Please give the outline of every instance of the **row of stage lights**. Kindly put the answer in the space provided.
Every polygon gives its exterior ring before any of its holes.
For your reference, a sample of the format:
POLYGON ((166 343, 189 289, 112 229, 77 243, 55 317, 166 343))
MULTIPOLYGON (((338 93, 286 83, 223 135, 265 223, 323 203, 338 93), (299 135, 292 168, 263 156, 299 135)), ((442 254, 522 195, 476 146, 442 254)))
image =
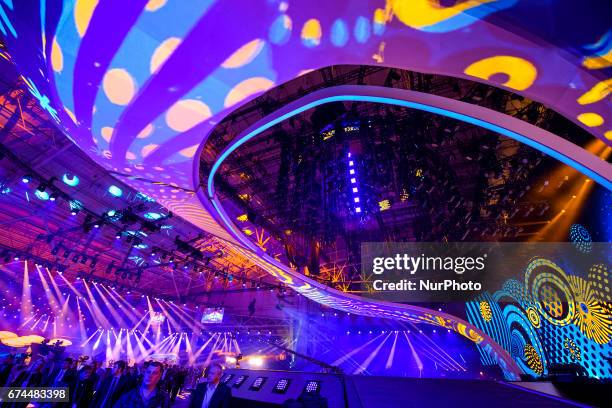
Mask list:
MULTIPOLYGON (((64 194, 58 188, 53 185, 57 178, 53 177, 47 181, 39 182, 34 194, 39 199, 43 201, 55 201, 64 194)), ((68 173, 64 173, 61 179, 64 184, 71 187, 75 187, 79 185, 80 181, 79 177, 76 175, 68 173)), ((112 196, 118 198, 123 195, 123 190, 119 187, 115 185, 110 185, 106 191, 112 196)), ((30 174, 26 174, 21 178, 21 182, 28 185, 34 181, 34 177, 30 174)), ((73 209, 71 205, 73 215, 76 215, 80 209, 73 209)), ((66 198, 68 202, 73 201, 69 198, 66 198)))
MULTIPOLYGON (((211 331, 203 330, 200 332, 189 332, 177 331, 166 335, 166 337, 178 335, 185 336, 192 336, 194 335, 198 336, 202 334, 206 334, 210 336, 215 335, 219 336, 224 335, 232 337, 239 335, 248 335, 269 336, 274 334, 271 330, 261 330, 253 331, 255 330, 237 331, 211 331)), ((130 328, 118 328, 112 327, 107 329, 100 327, 95 331, 103 331, 108 330, 118 332, 123 332, 123 331, 132 333, 137 332, 145 334, 146 333, 138 329, 130 328)), ((149 328, 147 331, 155 329, 149 328)))
MULTIPOLYGON (((83 222, 83 230, 86 234, 93 229, 97 230, 102 228, 105 224, 111 225, 115 222, 120 220, 124 215, 133 222, 135 217, 132 213, 126 214, 112 209, 99 216, 85 209, 81 202, 71 198, 52 184, 58 179, 53 177, 48 181, 39 182, 34 194, 39 200, 54 202, 63 197, 69 205, 71 215, 75 216, 82 212, 88 213, 83 222)), ((147 236, 140 231, 130 231, 117 226, 118 230, 115 234, 115 239, 120 240, 125 237, 126 243, 132 243, 136 249, 146 249, 147 245, 143 243, 140 235, 147 236)), ((143 215, 144 221, 151 230, 167 228, 155 228, 154 222, 160 221, 173 217, 172 211, 167 214, 155 212, 148 212, 143 215)), ((80 180, 77 175, 65 173, 61 178, 63 183, 71 187, 79 186, 80 180)), ((161 259, 162 261, 169 257, 168 263, 176 270, 178 266, 170 252, 154 248, 151 255, 155 257, 157 252, 162 252, 161 259)), ((76 264, 81 256, 81 263, 85 264, 87 260, 91 258, 90 268, 95 268, 97 261, 97 256, 89 257, 84 254, 74 253, 73 260, 76 264)), ((108 194, 114 197, 119 198, 123 196, 123 190, 115 185, 110 185, 107 189, 108 194)), ((184 262, 183 270, 193 269, 196 273, 205 269, 195 263, 184 262)), ((31 174, 25 174, 21 180, 25 185, 33 184, 35 177, 31 174)), ((143 200, 150 202, 154 200, 139 192, 136 197, 141 196, 143 200)), ((27 259, 27 255, 16 254, 13 260, 27 259)), ((110 273, 114 266, 114 262, 107 266, 106 272, 110 273)), ((52 251, 52 255, 57 255, 58 245, 52 251)), ((64 254, 65 260, 72 251, 67 250, 64 254)), ((132 278, 133 274, 124 274, 123 278, 132 278)), ((1 191, 8 194, 11 190, 7 187, 1 191)), ((60 265, 57 269, 65 270, 66 266, 60 265)), ((210 259, 205 260, 207 266, 210 259)), ((122 272, 117 269, 116 274, 122 272)), ((49 236, 48 241, 53 238, 49 236)), ((6 263, 10 259, 5 259, 6 263)))
MULTIPOLYGON (((71 215, 75 216, 82 212, 86 213, 83 223, 83 230, 86 234, 92 230, 99 230, 105 225, 111 225, 119 230, 115 233, 115 239, 120 240, 124 238, 126 243, 131 243, 133 247, 139 250, 146 249, 147 245, 142 242, 142 236, 147 236, 140 231, 130 231, 114 224, 124 218, 131 218, 128 222, 138 218, 130 211, 124 214, 120 211, 111 209, 99 216, 86 209, 80 201, 72 198, 54 185, 58 178, 54 177, 45 182, 40 176, 27 173, 21 179, 23 184, 30 185, 39 180, 34 194, 39 200, 54 202, 61 198, 68 203, 71 215)), ((175 242, 177 248, 192 254, 195 259, 191 261, 177 257, 170 251, 154 247, 150 254, 153 264, 138 265, 132 268, 116 268, 114 261, 108 264, 106 268, 106 273, 111 273, 115 268, 115 274, 120 276, 124 279, 131 279, 135 277, 137 283, 144 269, 152 267, 157 267, 167 260, 166 265, 176 270, 180 268, 186 271, 191 270, 196 273, 202 273, 209 269, 210 256, 202 259, 202 265, 196 261, 203 255, 184 241, 180 241, 177 235, 175 242)), ((47 266, 50 270, 56 268, 59 273, 64 272, 67 267, 60 263, 37 259, 28 254, 13 250, 13 261, 26 260, 33 260, 42 266, 47 266)), ((84 265, 90 260, 90 267, 93 271, 98 261, 97 255, 91 256, 64 248, 63 258, 66 262, 71 253, 73 263, 79 262, 84 265)), ((172 212, 165 214, 154 212, 146 212, 143 216, 149 227, 172 216, 172 212)), ((276 290, 277 286, 240 277, 243 289, 247 287, 248 281, 254 289, 266 288, 276 290)), ((64 173, 61 177, 61 182, 70 187, 77 187, 80 183, 79 176, 69 173, 64 173)), ((113 184, 106 189, 107 193, 116 198, 121 198, 124 194, 122 188, 113 184)), ((214 278, 229 282, 233 281, 235 277, 228 272, 214 271, 214 278)), ((136 196, 143 201, 151 202, 154 201, 144 194, 138 192, 136 196)), ((52 249, 52 254, 57 256, 60 248, 64 246, 61 242, 52 249)), ((53 235, 46 236, 47 242, 51 243, 53 235)), ((4 261, 7 263, 12 259, 5 254, 4 261)), ((11 190, 7 187, 1 191, 8 194, 11 190)), ((278 290, 284 291, 282 287, 278 290)))
MULTIPOLYGON (((379 331, 375 330, 361 330, 353 331, 347 330, 346 335, 356 334, 359 335, 365 334, 369 335, 380 334, 384 334, 391 333, 396 334, 400 333, 411 334, 412 330, 383 330, 379 331)), ((442 329, 432 329, 431 334, 443 333, 445 331, 442 329)), ((422 334, 425 332, 421 329, 413 331, 416 333, 422 334)), ((446 333, 451 333, 452 329, 446 329, 446 333)))
MULTIPOLYGON (((62 256, 67 262, 70 262, 69 258, 72 253, 71 261, 75 264, 81 264, 85 266, 89 263, 90 272, 78 272, 76 279, 97 284, 102 283, 107 285, 112 289, 119 288, 128 289, 129 285, 123 285, 104 278, 93 275, 94 269, 97 265, 98 261, 98 255, 90 256, 64 248, 62 256)), ((24 252, 12 249, 4 248, 0 253, 0 261, 6 264, 11 262, 28 261, 32 262, 37 266, 46 268, 50 271, 56 270, 59 275, 67 270, 68 266, 58 262, 51 262, 24 252)), ((219 279, 232 283, 235 279, 241 282, 242 289, 250 285, 251 289, 260 290, 278 291, 281 296, 287 293, 287 289, 281 284, 274 285, 262 281, 262 279, 257 280, 249 279, 244 276, 240 277, 235 277, 230 273, 223 271, 214 271, 214 280, 219 279)), ((122 279, 126 279, 130 280, 135 277, 135 283, 138 283, 145 267, 122 268, 115 266, 115 261, 111 261, 107 266, 105 271, 108 275, 114 271, 117 276, 121 275, 122 279)), ((59 244, 52 249, 51 254, 58 256, 63 246, 59 244)), ((175 259, 171 258, 168 263, 173 265, 175 259)), ((198 270, 202 273, 201 269, 196 266, 193 270, 198 270)), ((169 297, 168 301, 172 301, 169 297)))
MULTIPOLYGON (((40 201, 49 201, 54 202, 60 197, 64 198, 69 205, 71 215, 74 216, 85 210, 81 202, 70 197, 53 185, 57 178, 53 177, 48 181, 39 182, 34 194, 40 201)), ((87 233, 92 227, 99 228, 105 223, 111 223, 115 221, 119 221, 123 215, 121 211, 110 209, 99 217, 88 211, 84 226, 87 233)), ((164 214, 157 212, 147 212, 142 216, 148 221, 160 221, 172 217, 172 213, 164 214)), ((68 186, 75 187, 79 185, 80 181, 79 177, 69 173, 65 173, 62 177, 62 182, 68 186)), ((121 198, 124 194, 123 189, 116 185, 112 184, 105 190, 109 195, 115 198, 121 198)), ((29 184, 33 182, 33 175, 27 174, 22 177, 23 184, 29 184)), ((152 202, 153 200, 140 192, 135 196, 143 201, 152 202)))

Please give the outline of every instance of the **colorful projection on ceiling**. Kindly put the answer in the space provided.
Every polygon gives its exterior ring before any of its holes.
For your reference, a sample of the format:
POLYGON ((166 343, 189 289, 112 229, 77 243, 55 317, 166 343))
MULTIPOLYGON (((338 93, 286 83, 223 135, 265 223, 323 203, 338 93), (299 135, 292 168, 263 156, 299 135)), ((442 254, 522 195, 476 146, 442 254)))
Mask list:
MULTIPOLYGON (((525 269, 522 280, 509 279, 500 290, 492 294, 483 294, 466 306, 469 321, 484 331, 509 352, 522 371, 535 377, 542 377, 569 368, 574 374, 596 378, 612 378, 612 370, 608 360, 612 349, 612 300, 609 265, 605 263, 594 263, 584 274, 584 278, 569 272, 570 265, 562 267, 564 260, 551 260, 537 257, 531 260, 525 269)), ((581 237, 591 236, 582 225, 574 225, 569 232, 574 243, 585 244, 586 240, 578 241, 574 239, 577 229, 581 237)), ((484 364, 496 364, 484 352, 481 359, 484 364)), ((585 253, 585 245, 577 245, 575 251, 585 253)))
MULTIPOLYGON (((274 86, 322 67, 341 64, 380 65, 471 79, 506 88, 547 105, 581 125, 609 144, 612 137, 609 92, 612 41, 605 15, 597 10, 595 1, 582 1, 578 11, 574 3, 504 0, 447 2, 428 0, 353 0, 346 2, 299 0, 184 1, 174 0, 93 1, 47 0, 26 2, 0 1, 0 31, 27 87, 40 104, 82 150, 134 188, 159 201, 169 209, 203 229, 238 245, 239 241, 210 212, 212 206, 206 195, 195 196, 199 186, 198 149, 216 125, 228 114, 274 86), (549 13, 549 7, 558 7, 557 13, 549 13)), ((263 254, 241 249, 245 256, 251 257, 289 286, 319 302, 359 313, 411 319, 431 319, 434 324, 448 325, 490 349, 509 373, 516 376, 519 368, 488 337, 451 316, 432 316, 425 309, 379 304, 345 296, 287 271, 273 260, 261 259, 263 254)))
MULTIPOLYGON (((520 92, 557 110, 607 141, 611 136, 608 100, 612 42, 607 22, 586 2, 581 5, 585 18, 568 5, 511 0, 445 2, 436 0, 354 0, 349 3, 266 0, 252 1, 213 1, 139 0, 126 3, 112 1, 43 1, 31 3, 6 1, 2 2, 2 31, 11 53, 32 93, 51 116, 61 122, 75 142, 107 168, 131 176, 193 189, 196 185, 193 159, 202 140, 224 116, 268 89, 314 69, 337 64, 377 64, 479 80, 520 92), (545 8, 557 7, 556 19, 573 19, 573 26, 558 29, 545 8), (502 20, 521 26, 521 35, 497 24, 502 20), (575 39, 568 32, 580 32, 575 39)), ((160 199, 176 202, 189 201, 190 196, 179 189, 172 191, 133 180, 133 184, 160 199)))

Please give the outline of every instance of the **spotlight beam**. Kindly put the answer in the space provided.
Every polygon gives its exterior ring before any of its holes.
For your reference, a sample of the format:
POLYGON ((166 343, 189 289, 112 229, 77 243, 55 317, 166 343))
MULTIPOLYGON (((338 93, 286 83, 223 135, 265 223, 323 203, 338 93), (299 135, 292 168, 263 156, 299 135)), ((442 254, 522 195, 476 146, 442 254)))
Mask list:
MULTIPOLYGON (((346 354, 332 363, 330 364, 333 366, 337 366, 341 364, 350 359, 351 359, 351 357, 359 352, 365 348, 369 345, 376 341, 381 337, 382 337, 382 334, 379 334, 359 347, 346 354)), ((356 361, 355 364, 357 365, 356 361)))
POLYGON ((94 342, 93 350, 97 349, 98 345, 99 346, 102 336, 104 332, 104 330, 100 329, 98 329, 100 334, 99 335, 95 343, 94 342))
POLYGON ((102 326, 107 328, 112 326, 111 325, 108 320, 97 305, 97 304, 87 282, 83 281, 84 286, 87 294, 89 298, 89 302, 93 311, 93 315, 98 326, 102 326))
MULTIPOLYGON (((435 352, 435 350, 432 351, 422 340, 421 337, 425 335, 419 333, 419 335, 415 336, 417 343, 421 346, 419 350, 422 355, 428 358, 433 362, 438 364, 447 370, 455 370, 451 363, 447 362, 444 358, 435 352)), ((407 339, 408 337, 407 333, 406 335, 407 339)))
POLYGON ((365 372, 371 363, 378 354, 384 345, 391 335, 390 332, 382 341, 373 351, 359 367, 355 370, 353 374, 356 375, 365 372))
POLYGON ((200 355, 201 355, 204 350, 212 340, 215 335, 211 336, 210 336, 206 342, 199 348, 193 356, 193 361, 195 362, 200 355))
POLYGON ((172 326, 176 329, 174 330, 179 330, 182 328, 181 327, 171 315, 167 309, 164 306, 158 299, 156 299, 156 303, 157 303, 166 319, 166 321, 168 324, 172 323, 172 326))
POLYGON ((32 309, 31 288, 29 278, 29 274, 28 261, 24 262, 23 277, 22 287, 21 306, 21 322, 25 321, 27 316, 31 314, 32 309))
POLYGON ((413 345, 405 331, 403 331, 403 333, 407 341, 411 351, 412 355, 419 370, 419 377, 423 376, 422 375, 423 368, 423 364, 418 354, 415 350, 413 345))
POLYGON ((52 310, 56 315, 59 315, 61 310, 59 306, 59 302, 55 297, 46 280, 39 268, 37 268, 37 271, 44 290, 48 300, 48 303, 52 310))
POLYGON ((456 368, 465 372, 465 368, 451 356, 441 347, 428 336, 424 335, 419 337, 419 340, 425 345, 426 345, 438 355, 440 355, 444 360, 444 361, 448 362, 456 368))
POLYGON ((207 366, 209 365, 212 359, 212 356, 217 347, 218 344, 221 338, 221 337, 219 334, 207 357, 205 361, 204 365, 207 366))
POLYGON ((101 294, 107 302, 107 306, 110 308, 112 303, 112 307, 116 310, 120 309, 127 320, 123 319, 121 320, 125 323, 121 325, 126 327, 133 324, 137 316, 132 312, 131 307, 133 306, 124 307, 124 304, 119 300, 120 296, 116 296, 113 294, 114 290, 110 290, 104 285, 97 285, 99 292, 105 292, 105 294, 101 294))
POLYGON ((128 326, 124 319, 122 317, 115 309, 110 303, 106 296, 102 292, 99 287, 100 285, 94 285, 94 289, 98 294, 106 307, 107 310, 110 314, 114 320, 116 324, 122 327, 128 326))
POLYGON ((134 338, 138 347, 138 349, 140 353, 140 359, 143 360, 147 358, 148 354, 147 350, 144 346, 142 342, 135 331, 134 332, 134 338))
POLYGON ((196 325, 194 319, 185 312, 178 306, 170 302, 168 302, 164 300, 163 302, 167 305, 174 311, 176 316, 180 320, 192 331, 196 330, 196 325), (184 317, 182 316, 186 316, 186 318, 184 317))
POLYGON ((30 330, 35 330, 38 325, 42 320, 44 316, 45 315, 41 315, 34 323, 30 328, 30 330))
POLYGON ((114 304, 116 305, 118 309, 123 309, 123 311, 126 316, 130 321, 129 323, 134 326, 134 322, 138 320, 138 316, 133 312, 132 308, 133 306, 128 303, 123 297, 118 294, 113 290, 109 290, 105 285, 102 285, 102 289, 108 294, 109 298, 113 300, 114 304))
POLYGON ((97 329, 95 332, 81 343, 81 347, 83 347, 87 345, 100 331, 100 329, 97 329))
POLYGON ((388 369, 392 367, 394 357, 395 353, 398 336, 398 332, 394 332, 394 338, 391 350, 386 363, 385 368, 388 369))
POLYGON ((47 330, 48 326, 51 316, 49 315, 48 315, 42 330, 44 333, 47 330))

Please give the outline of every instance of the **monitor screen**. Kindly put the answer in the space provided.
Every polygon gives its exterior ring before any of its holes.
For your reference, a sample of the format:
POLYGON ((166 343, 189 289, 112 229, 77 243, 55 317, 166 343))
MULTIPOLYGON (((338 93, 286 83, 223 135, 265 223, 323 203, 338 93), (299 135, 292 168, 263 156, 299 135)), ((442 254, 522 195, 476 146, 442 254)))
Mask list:
POLYGON ((224 312, 224 308, 205 308, 203 314, 202 313, 201 323, 221 323, 223 319, 224 312))

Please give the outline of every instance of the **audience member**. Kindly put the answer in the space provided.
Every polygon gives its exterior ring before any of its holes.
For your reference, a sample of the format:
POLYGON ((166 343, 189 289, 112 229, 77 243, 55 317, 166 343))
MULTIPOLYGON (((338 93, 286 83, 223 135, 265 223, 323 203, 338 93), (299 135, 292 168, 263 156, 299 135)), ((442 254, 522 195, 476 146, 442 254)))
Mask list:
POLYGON ((198 385, 192 394, 189 408, 228 408, 231 397, 231 389, 226 385, 220 382, 223 370, 223 368, 218 362, 210 365, 206 368, 204 376, 206 381, 198 385))
POLYGON ((164 371, 162 364, 158 362, 151 362, 148 366, 144 373, 142 382, 139 386, 124 394, 117 402, 113 408, 168 408, 170 405, 168 395, 158 387, 160 381, 164 371))
POLYGON ((70 397, 71 408, 86 408, 91 406, 93 400, 95 387, 93 366, 89 365, 85 365, 79 371, 77 379, 73 388, 71 388, 71 399, 70 397))
POLYGON ((92 405, 93 408, 101 408, 112 407, 119 398, 121 396, 132 388, 133 384, 130 378, 126 374, 125 376, 126 365, 125 361, 118 360, 114 363, 111 375, 102 380, 96 391, 92 405))

